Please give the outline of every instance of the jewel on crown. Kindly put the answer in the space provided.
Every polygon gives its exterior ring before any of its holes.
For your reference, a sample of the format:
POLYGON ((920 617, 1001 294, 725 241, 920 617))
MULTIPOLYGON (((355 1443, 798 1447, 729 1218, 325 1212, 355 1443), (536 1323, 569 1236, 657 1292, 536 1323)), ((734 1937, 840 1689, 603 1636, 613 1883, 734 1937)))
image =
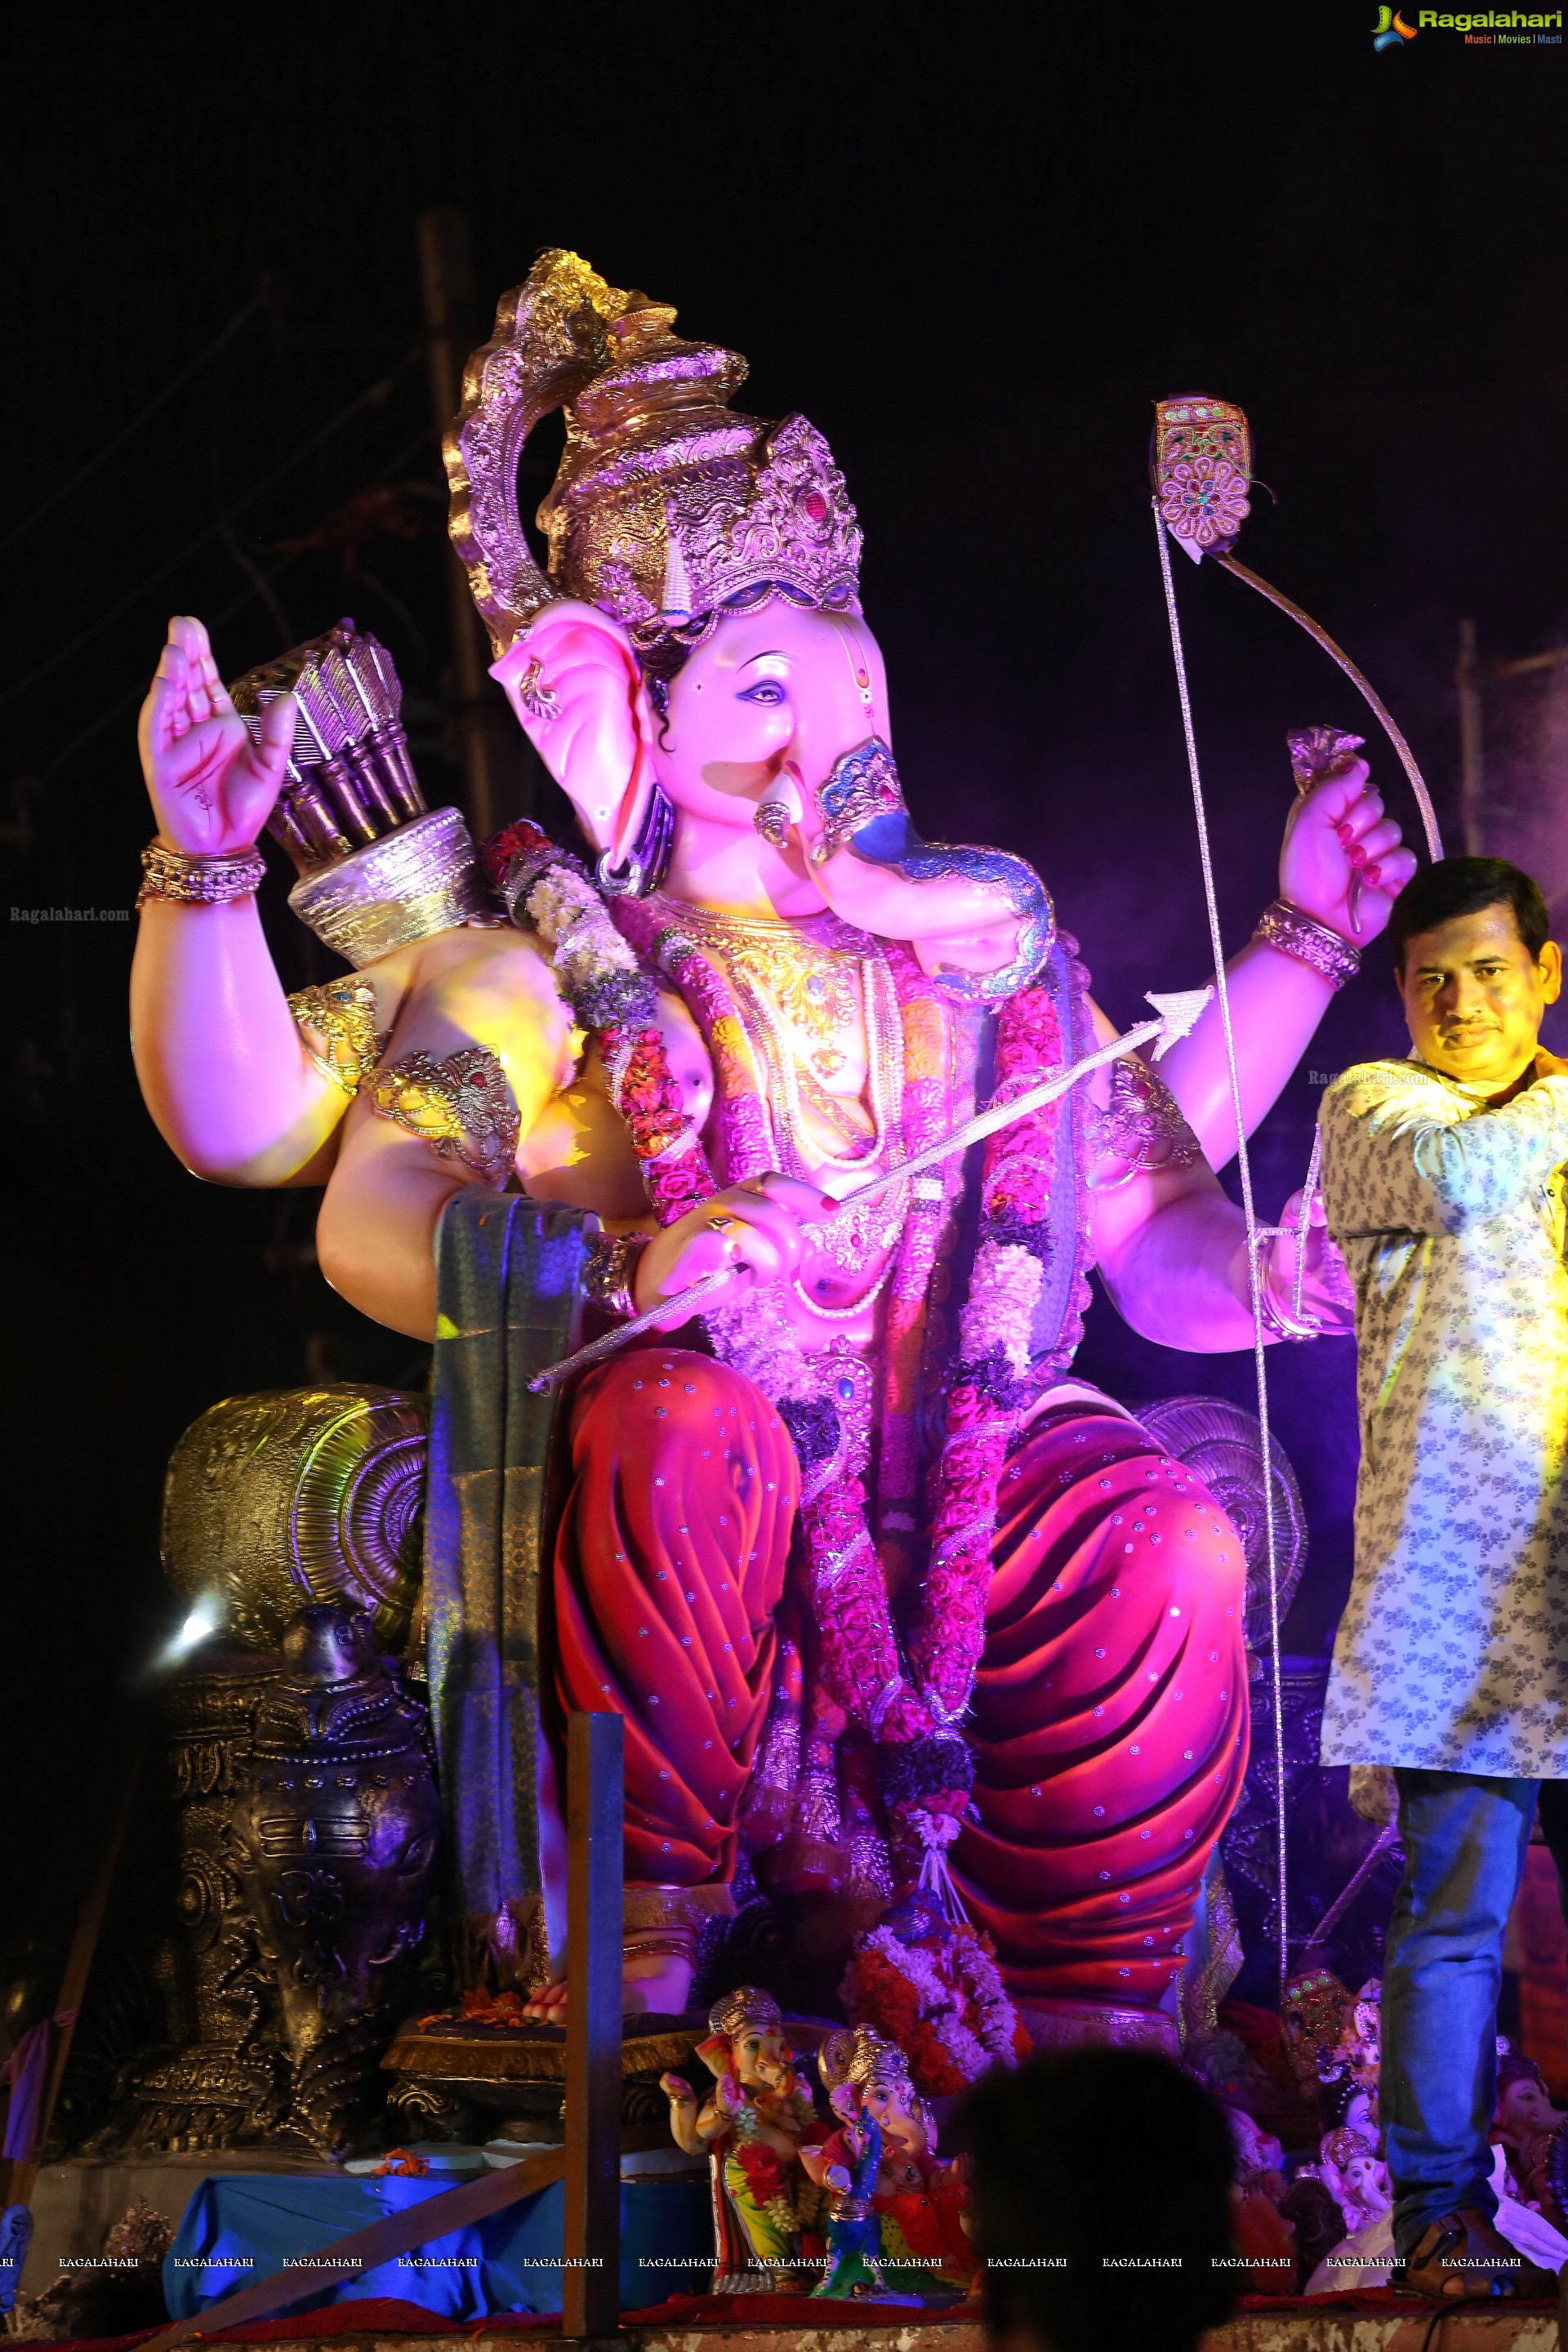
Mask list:
POLYGON ((781 588, 812 605, 830 609, 848 606, 856 597, 862 535, 843 477, 823 436, 805 417, 795 414, 770 432, 748 497, 735 496, 724 483, 717 494, 701 478, 679 486, 666 504, 668 546, 663 599, 663 618, 670 623, 736 604, 781 588))

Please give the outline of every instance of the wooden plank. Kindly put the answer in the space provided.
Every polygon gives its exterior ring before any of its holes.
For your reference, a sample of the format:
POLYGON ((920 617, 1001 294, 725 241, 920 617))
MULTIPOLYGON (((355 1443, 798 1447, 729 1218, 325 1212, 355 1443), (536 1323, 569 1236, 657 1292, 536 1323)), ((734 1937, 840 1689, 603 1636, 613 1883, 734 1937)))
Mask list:
POLYGON ((588 2341, 614 2339, 619 2326, 620 2113, 622 2090, 622 1989, 624 1802, 624 1724, 620 1714, 575 1712, 568 1717, 568 1931, 569 1982, 566 2036, 564 2270, 563 2279, 563 2329, 567 2336, 588 2341))
POLYGON ((200 2313, 155 2335, 137 2352, 167 2352, 194 2336, 207 2336, 219 2330, 280 2313, 291 2304, 455 2231, 553 2184, 563 2176, 563 2154, 554 2151, 502 2166, 331 2242, 310 2259, 309 2267, 279 2273, 205 2306, 200 2313))

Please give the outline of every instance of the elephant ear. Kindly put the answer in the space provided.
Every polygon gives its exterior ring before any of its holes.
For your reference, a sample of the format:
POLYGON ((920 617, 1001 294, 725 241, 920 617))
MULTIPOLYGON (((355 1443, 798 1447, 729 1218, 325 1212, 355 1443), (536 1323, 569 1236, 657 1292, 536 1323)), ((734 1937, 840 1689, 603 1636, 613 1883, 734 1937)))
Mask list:
POLYGON ((639 830, 654 780, 650 756, 654 723, 638 664, 624 629, 596 607, 575 600, 556 600, 546 606, 491 667, 531 741, 571 802, 594 847, 619 863, 639 830))

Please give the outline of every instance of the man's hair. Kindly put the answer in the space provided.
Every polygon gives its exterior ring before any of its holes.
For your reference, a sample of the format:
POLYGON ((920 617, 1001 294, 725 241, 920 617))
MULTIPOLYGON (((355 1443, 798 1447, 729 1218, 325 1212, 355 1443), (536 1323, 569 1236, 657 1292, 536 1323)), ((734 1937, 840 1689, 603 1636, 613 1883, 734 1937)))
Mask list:
POLYGON ((1511 908, 1518 935, 1536 962, 1550 934, 1550 918, 1544 898, 1533 878, 1505 859, 1476 856, 1458 856, 1442 859, 1417 872, 1394 900, 1387 934, 1396 972, 1403 978, 1408 940, 1455 919, 1505 903, 1511 908))
POLYGON ((1203 2331, 1226 2319, 1236 2298, 1236 2273, 1221 2264, 1232 2252, 1229 2190, 1236 2172, 1232 2140, 1218 2109, 1200 2087, 1164 2058, 1136 2050, 1086 2046, 1032 2060, 1016 2073, 994 2072, 978 2084, 963 2110, 959 2135, 974 2158, 973 2194, 978 2249, 985 2262, 986 2321, 993 2336, 1026 2330, 1057 2352, 1188 2352, 1203 2331))

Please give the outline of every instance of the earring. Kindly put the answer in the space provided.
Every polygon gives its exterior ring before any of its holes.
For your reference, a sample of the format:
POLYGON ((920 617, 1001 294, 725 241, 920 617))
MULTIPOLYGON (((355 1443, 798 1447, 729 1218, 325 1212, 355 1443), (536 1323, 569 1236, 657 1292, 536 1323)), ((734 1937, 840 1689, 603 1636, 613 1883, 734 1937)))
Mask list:
POLYGON ((606 896, 645 898, 660 886, 668 870, 673 845, 674 808, 667 794, 657 782, 652 785, 643 819, 624 866, 613 866, 607 849, 597 860, 594 873, 599 887, 606 896))
POLYGON ((558 692, 542 677, 542 662, 535 656, 517 681, 513 690, 519 702, 531 716, 544 723, 552 722, 561 715, 558 692))

